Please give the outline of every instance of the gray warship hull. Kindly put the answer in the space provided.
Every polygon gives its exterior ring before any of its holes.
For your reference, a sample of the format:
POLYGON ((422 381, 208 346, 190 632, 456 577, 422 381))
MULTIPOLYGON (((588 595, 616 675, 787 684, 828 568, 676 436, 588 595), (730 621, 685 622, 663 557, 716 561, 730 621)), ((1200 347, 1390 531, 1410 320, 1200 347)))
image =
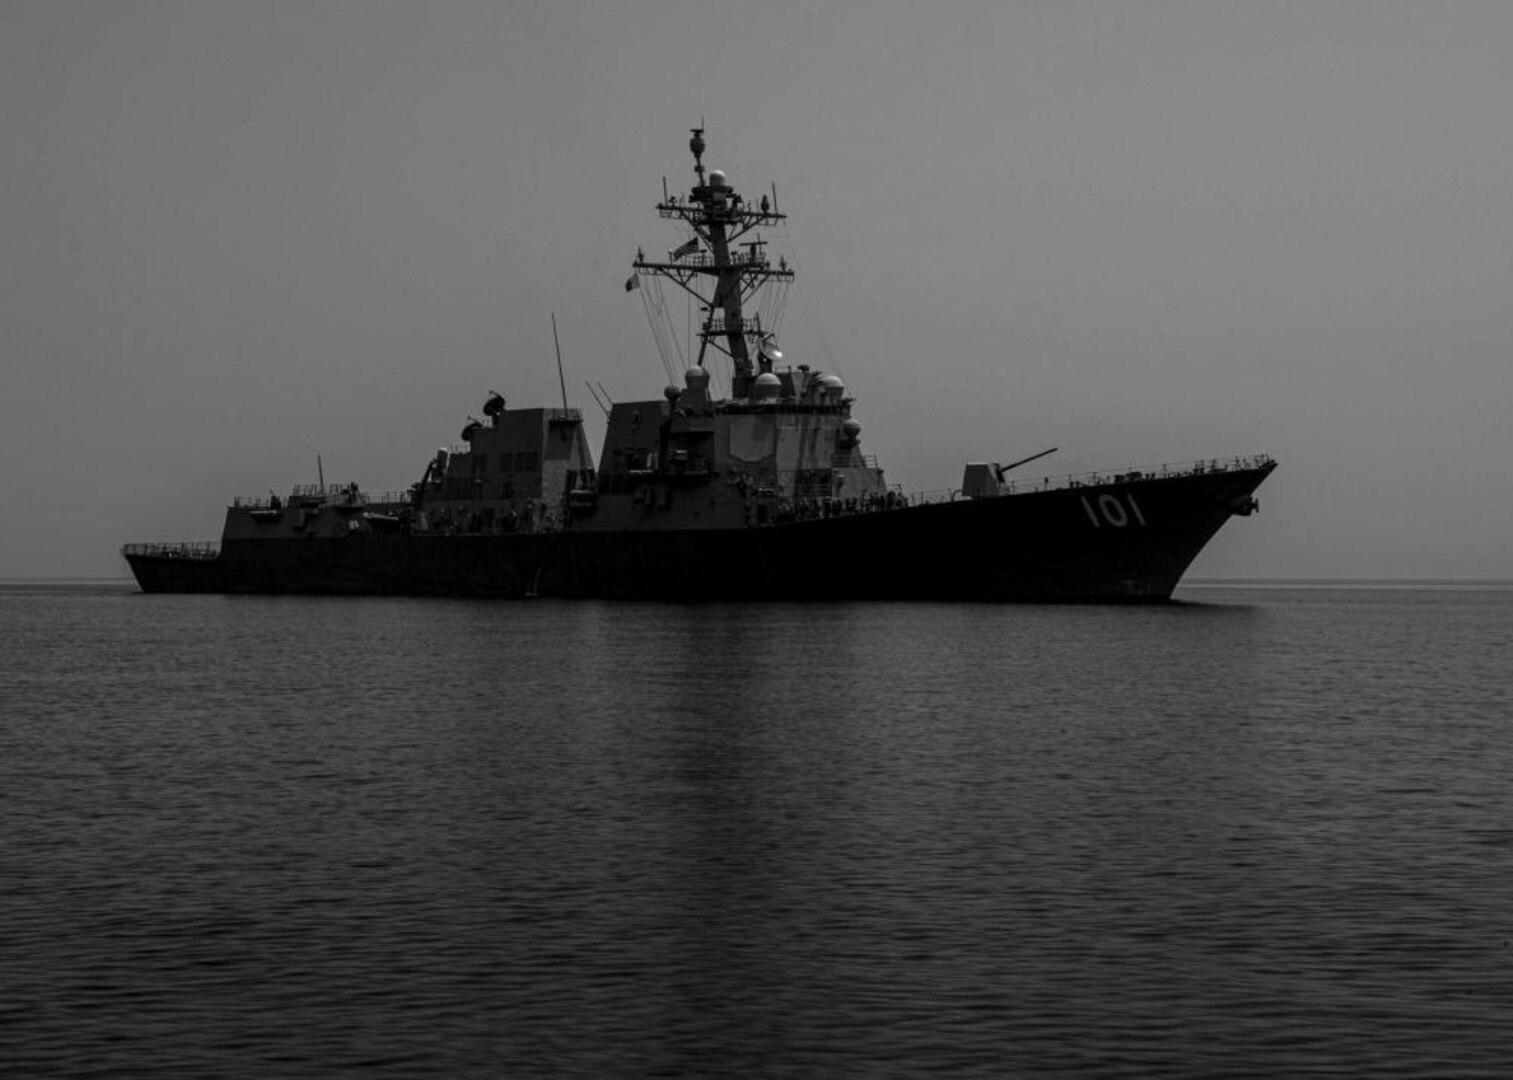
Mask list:
POLYGON ((1249 467, 904 506, 862 513, 733 529, 668 529, 480 534, 364 534, 336 537, 227 539, 215 553, 143 544, 125 554, 144 592, 599 598, 682 600, 748 599, 1159 602, 1167 600, 1190 563, 1229 517, 1251 511, 1253 493, 1275 464, 1249 467))

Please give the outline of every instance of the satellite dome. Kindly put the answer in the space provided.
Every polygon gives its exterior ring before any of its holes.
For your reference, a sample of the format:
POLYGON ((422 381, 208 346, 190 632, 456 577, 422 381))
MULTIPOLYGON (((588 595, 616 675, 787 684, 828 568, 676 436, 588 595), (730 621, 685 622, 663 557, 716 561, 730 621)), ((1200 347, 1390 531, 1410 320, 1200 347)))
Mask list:
POLYGON ((844 394, 845 389, 843 381, 836 375, 831 374, 819 377, 818 384, 827 396, 839 398, 844 394))
POLYGON ((711 170, 709 174, 709 182, 711 187, 726 187, 726 173, 721 169, 716 168, 711 170))
POLYGON ((681 395, 682 391, 677 386, 669 383, 664 389, 664 397, 671 402, 676 402, 681 395))
POLYGON ((699 389, 707 387, 710 379, 709 372, 701 367, 695 366, 689 368, 685 373, 685 383, 689 389, 699 389))
POLYGON ((756 377, 753 381, 751 389, 751 396, 755 399, 765 399, 777 396, 781 388, 781 381, 778 376, 770 372, 764 372, 756 377))
POLYGON ((854 441, 858 439, 862 428, 861 424, 853 418, 849 418, 842 424, 842 430, 846 437, 854 441))

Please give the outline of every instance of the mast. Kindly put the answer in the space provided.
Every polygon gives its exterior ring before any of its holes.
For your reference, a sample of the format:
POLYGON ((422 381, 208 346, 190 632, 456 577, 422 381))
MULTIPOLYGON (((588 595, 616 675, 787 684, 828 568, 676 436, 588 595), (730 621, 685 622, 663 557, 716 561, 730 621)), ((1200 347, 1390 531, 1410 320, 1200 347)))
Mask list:
POLYGON ((770 371, 770 362, 760 349, 763 332, 758 319, 744 316, 743 305, 771 280, 792 280, 794 272, 784 264, 775 268, 766 261, 765 242, 758 237, 738 245, 746 250, 732 254, 732 247, 748 233, 762 225, 776 225, 786 219, 764 195, 754 208, 727 184, 725 174, 719 169, 706 170, 701 158, 706 148, 703 127, 693 128, 689 146, 694 157, 696 181, 687 198, 664 196, 657 209, 661 218, 681 220, 693 230, 694 238, 669 253, 666 260, 647 260, 639 250, 633 264, 638 273, 666 277, 696 298, 703 312, 697 365, 704 367, 706 351, 711 344, 727 354, 733 363, 732 398, 746 398, 749 385, 758 373, 748 339, 756 343, 756 364, 770 371))
POLYGON ((557 363, 559 374, 559 385, 561 390, 564 414, 568 407, 565 389, 565 379, 563 373, 562 359, 554 312, 551 312, 551 319, 557 363))

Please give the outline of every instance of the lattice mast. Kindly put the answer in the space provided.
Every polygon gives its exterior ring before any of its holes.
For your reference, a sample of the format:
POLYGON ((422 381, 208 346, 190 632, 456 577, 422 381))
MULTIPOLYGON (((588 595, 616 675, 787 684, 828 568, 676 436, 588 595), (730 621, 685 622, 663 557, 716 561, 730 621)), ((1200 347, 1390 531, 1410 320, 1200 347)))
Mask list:
POLYGON ((707 350, 712 345, 730 357, 733 366, 732 398, 747 398, 749 385, 758 373, 772 370, 766 345, 769 339, 758 318, 744 316, 743 308, 770 280, 791 281, 794 275, 784 260, 775 268, 766 258, 766 242, 758 237, 742 242, 741 238, 760 226, 781 224, 786 218, 765 193, 755 208, 727 184, 725 175, 719 168, 706 171, 701 159, 706 147, 703 127, 693 129, 689 147, 695 159, 696 182, 686 199, 666 195, 656 208, 662 218, 682 220, 694 232, 694 238, 669 253, 666 261, 647 260, 640 250, 633 264, 638 274, 666 277, 693 296, 703 313, 697 365, 704 368, 707 350))

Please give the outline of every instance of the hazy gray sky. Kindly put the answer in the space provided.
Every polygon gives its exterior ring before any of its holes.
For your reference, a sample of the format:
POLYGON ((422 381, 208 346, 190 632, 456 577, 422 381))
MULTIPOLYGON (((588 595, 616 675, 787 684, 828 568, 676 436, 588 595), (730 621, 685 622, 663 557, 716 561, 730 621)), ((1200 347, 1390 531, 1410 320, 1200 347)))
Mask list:
POLYGON ((1513 577, 1513 3, 1355 2, 734 3, 86 3, 2 1, 0 11, 0 458, 5 464, 0 576, 118 574, 122 541, 215 538, 227 499, 312 481, 319 452, 328 479, 401 489, 495 387, 519 405, 557 397, 549 312, 556 310, 572 395, 591 377, 620 398, 656 396, 666 379, 638 300, 621 289, 638 243, 653 252, 680 239, 652 210, 663 178, 687 186, 687 128, 707 120, 711 162, 750 194, 776 181, 807 303, 791 302, 782 345, 792 361, 837 366, 856 396, 864 444, 908 490, 956 486, 964 460, 1009 460, 1056 444, 1047 472, 1271 451, 1283 466, 1261 491, 1262 515, 1227 525, 1194 575, 1513 577))

